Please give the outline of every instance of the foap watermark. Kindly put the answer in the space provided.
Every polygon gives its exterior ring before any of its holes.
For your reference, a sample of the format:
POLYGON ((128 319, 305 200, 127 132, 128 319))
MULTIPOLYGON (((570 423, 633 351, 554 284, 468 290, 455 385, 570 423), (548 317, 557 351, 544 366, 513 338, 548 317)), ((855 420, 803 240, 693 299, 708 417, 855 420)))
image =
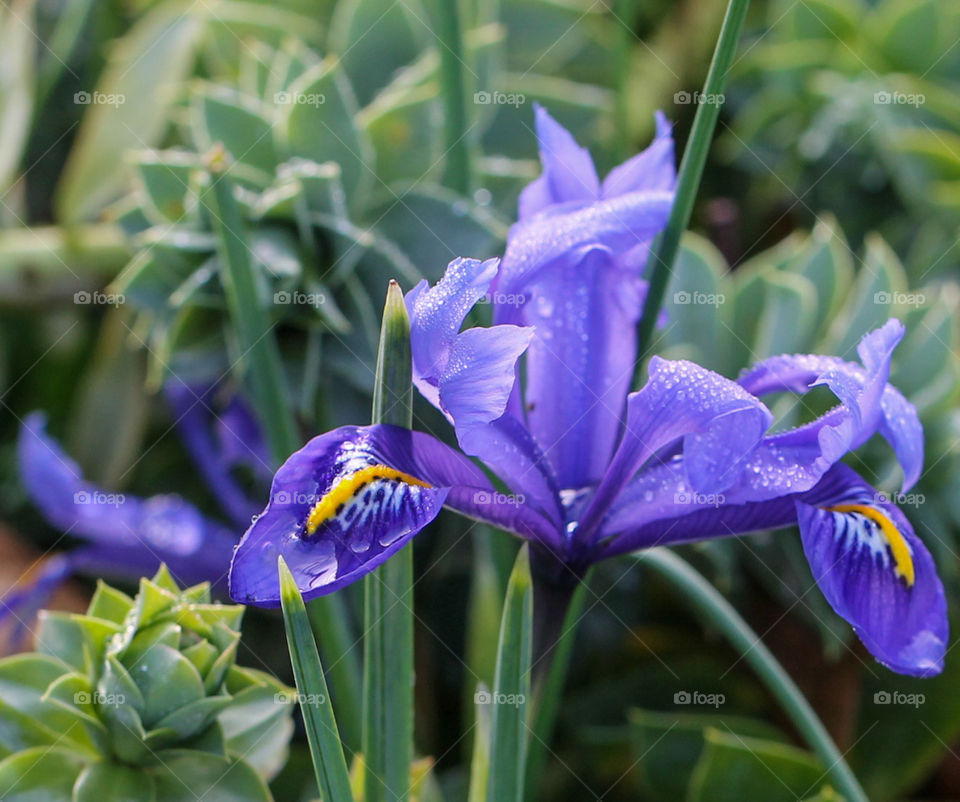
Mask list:
POLYGON ((725 295, 721 293, 706 293, 698 291, 690 291, 682 290, 674 293, 673 298, 674 305, 698 305, 718 307, 726 302, 725 295))
POLYGON ((109 105, 117 108, 125 103, 126 99, 124 94, 118 93, 105 93, 98 91, 89 92, 87 91, 79 91, 74 94, 73 102, 78 105, 109 105))
POLYGON ((118 707, 125 704, 125 695, 120 693, 103 693, 98 690, 92 692, 80 691, 74 694, 74 704, 79 705, 87 705, 94 704, 104 707, 118 707))
POLYGON ((506 494, 497 492, 479 491, 474 494, 473 499, 474 503, 487 505, 502 506, 519 506, 525 503, 525 496, 522 494, 506 494))
POLYGON ((922 293, 911 293, 897 292, 879 291, 874 294, 874 303, 877 305, 895 305, 917 307, 924 305, 926 302, 926 296, 922 293))
POLYGON ((703 93, 699 91, 690 92, 686 91, 679 91, 674 94, 673 100, 676 105, 713 105, 720 106, 725 103, 725 95, 722 93, 703 93))
POLYGON ((317 503, 322 499, 322 495, 302 493, 300 492, 279 491, 271 497, 271 503, 278 505, 294 505, 298 506, 313 505, 317 503))
POLYGON ((81 305, 107 305, 117 307, 125 303, 125 295, 121 293, 105 293, 101 291, 77 291, 73 297, 74 304, 81 305))
POLYGON ((96 491, 76 491, 73 495, 74 503, 78 505, 101 506, 106 506, 119 507, 125 503, 125 495, 118 493, 108 493, 96 491))
POLYGON ((477 691, 474 696, 474 703, 477 705, 503 705, 517 707, 524 705, 527 697, 523 694, 514 694, 494 693, 483 689, 477 691))
POLYGON ((718 507, 726 503, 726 497, 720 493, 704 494, 692 491, 688 492, 678 492, 674 494, 674 503, 680 505, 685 505, 708 506, 718 507))
POLYGON ((900 507, 918 507, 923 505, 926 501, 925 495, 921 493, 902 493, 898 492, 890 493, 880 491, 875 494, 874 499, 874 503, 879 504, 887 503, 896 505, 900 507))
POLYGON ((673 698, 674 704, 679 705, 710 706, 717 708, 725 704, 725 695, 721 693, 704 693, 696 690, 692 691, 682 690, 675 693, 673 698))
POLYGON ((925 703, 925 695, 922 693, 905 693, 897 691, 877 691, 874 695, 873 700, 875 705, 886 705, 909 706, 918 708, 925 703))
POLYGON ((488 292, 479 298, 476 303, 481 304, 491 304, 501 306, 521 307, 525 305, 527 301, 527 296, 521 293, 488 292))
POLYGON ((891 91, 881 90, 874 93, 874 105, 905 105, 917 107, 926 103, 926 96, 922 93, 907 93, 899 91, 891 91))
POLYGON ((522 93, 493 90, 494 91, 477 91, 474 95, 474 103, 477 105, 508 105, 516 108, 526 103, 526 96, 522 93))
POLYGON ((326 100, 324 93, 309 93, 299 92, 281 91, 274 94, 274 103, 277 105, 305 105, 317 107, 324 104, 326 100))
POLYGON ((293 305, 317 307, 326 303, 326 297, 324 293, 314 292, 304 292, 296 290, 294 291, 279 291, 275 292, 273 298, 274 304, 281 305, 293 305))
POLYGON ((285 705, 297 704, 311 706, 320 706, 326 704, 327 700, 325 694, 315 693, 305 694, 295 690, 291 690, 286 692, 279 692, 274 695, 274 700, 276 704, 285 705))

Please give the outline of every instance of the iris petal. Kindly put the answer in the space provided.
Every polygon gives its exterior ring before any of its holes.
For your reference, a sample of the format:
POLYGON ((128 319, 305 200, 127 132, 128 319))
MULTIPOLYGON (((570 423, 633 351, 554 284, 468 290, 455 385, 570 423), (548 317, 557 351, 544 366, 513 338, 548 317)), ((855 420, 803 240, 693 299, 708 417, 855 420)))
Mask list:
POLYGON ((267 508, 248 529, 235 553, 230 574, 230 593, 235 600, 269 607, 279 605, 277 557, 283 555, 306 599, 326 594, 358 579, 389 558, 438 515, 443 504, 526 537, 538 537, 551 529, 545 520, 522 505, 504 503, 484 474, 461 454, 425 434, 387 425, 360 427, 346 426, 316 437, 284 463, 275 476, 267 508))
POLYGON ((537 105, 535 109, 536 125, 543 173, 522 191, 519 200, 519 219, 523 220, 555 204, 577 201, 591 201, 598 197, 600 189, 598 178, 591 156, 587 150, 578 145, 570 133, 553 119, 544 108, 537 105))
POLYGON ((830 506, 814 506, 797 501, 797 513, 804 549, 818 584, 834 610, 851 624, 866 647, 882 663, 897 672, 919 676, 931 676, 942 671, 948 631, 944 593, 931 556, 899 509, 861 490, 830 506))
POLYGON ((628 396, 627 422, 623 437, 608 471, 584 517, 583 526, 591 537, 617 496, 642 466, 659 450, 683 437, 682 471, 695 490, 705 493, 716 493, 728 487, 738 479, 745 461, 756 447, 772 420, 772 415, 762 403, 734 382, 690 362, 665 360, 654 356, 650 362, 648 381, 641 390, 628 396))
POLYGON ((171 494, 143 498, 132 495, 108 492, 83 478, 79 467, 46 432, 44 416, 35 412, 25 420, 18 443, 18 459, 22 481, 31 499, 51 523, 72 537, 81 538, 91 544, 71 553, 72 564, 82 567, 81 555, 88 553, 106 565, 111 576, 135 579, 155 571, 161 562, 166 562, 171 572, 181 583, 192 584, 203 580, 222 584, 236 540, 225 527, 207 518, 181 497, 171 494))
POLYGON ((919 478, 923 462, 923 442, 922 429, 915 407, 888 383, 892 353, 904 334, 903 324, 892 318, 882 327, 865 335, 857 349, 864 365, 856 365, 835 357, 812 355, 788 355, 773 357, 758 364, 742 375, 738 381, 745 389, 758 396, 785 390, 802 393, 819 384, 827 385, 842 403, 817 420, 798 429, 769 438, 783 456, 796 463, 808 465, 814 480, 850 450, 857 448, 878 431, 888 440, 897 455, 904 473, 903 490, 908 490, 919 478))

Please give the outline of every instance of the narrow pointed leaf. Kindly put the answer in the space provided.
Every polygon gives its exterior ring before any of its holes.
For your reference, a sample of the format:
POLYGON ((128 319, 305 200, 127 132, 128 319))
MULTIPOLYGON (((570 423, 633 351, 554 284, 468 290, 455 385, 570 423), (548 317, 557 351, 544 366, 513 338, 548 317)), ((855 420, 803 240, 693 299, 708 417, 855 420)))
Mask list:
MULTIPOLYGON (((364 698, 363 748, 365 777, 364 798, 369 802, 405 799, 409 796, 410 766, 413 756, 413 629, 412 546, 408 545, 365 579, 364 698)), ((410 325, 400 286, 391 280, 383 313, 373 404, 372 422, 410 427, 412 423, 412 373, 410 349, 410 325)))
POLYGON ((523 798, 523 792, 527 746, 527 706, 530 692, 533 604, 528 545, 520 551, 508 584, 499 640, 496 676, 493 694, 485 698, 478 696, 476 702, 491 704, 491 728, 490 767, 487 792, 487 802, 520 802, 523 798))
POLYGON ((309 745, 321 798, 326 802, 353 802, 348 771, 318 652, 303 600, 292 575, 281 556, 278 562, 281 591, 281 601, 288 645, 309 745))

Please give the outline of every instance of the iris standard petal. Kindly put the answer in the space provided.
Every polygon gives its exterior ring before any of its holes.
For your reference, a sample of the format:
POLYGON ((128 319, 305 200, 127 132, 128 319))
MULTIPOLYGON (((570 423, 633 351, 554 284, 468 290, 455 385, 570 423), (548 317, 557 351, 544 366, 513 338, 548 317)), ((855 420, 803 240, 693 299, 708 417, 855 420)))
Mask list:
POLYGON ((450 263, 442 279, 433 288, 422 282, 407 295, 406 301, 411 321, 411 344, 414 383, 423 396, 443 412, 460 433, 464 428, 492 421, 503 414, 516 381, 516 363, 533 333, 512 325, 470 329, 460 332, 463 320, 477 301, 485 295, 497 271, 498 260, 479 261, 468 259, 457 259, 450 263))
POLYGON ((440 379, 438 388, 441 407, 450 417, 458 434, 476 426, 488 423, 503 415, 516 379, 516 362, 530 343, 534 333, 531 328, 507 325, 485 328, 478 327, 466 330, 457 336, 450 354, 450 362, 440 379))
POLYGON ((473 307, 487 292, 497 273, 498 260, 493 259, 482 262, 474 259, 457 258, 450 262, 442 278, 431 288, 424 279, 406 295, 405 300, 411 324, 411 345, 415 377, 421 377, 436 384, 449 362, 451 350, 465 318, 473 307))
POLYGON ((864 644, 878 661, 896 672, 924 677, 942 672, 948 632, 948 625, 943 587, 930 554, 900 510, 882 499, 866 483, 854 483, 845 495, 827 506, 814 506, 797 501, 797 516, 805 552, 818 585, 836 612, 850 623, 864 644))
POLYGON ((656 124, 656 134, 654 140, 645 150, 612 169, 603 181, 601 191, 602 197, 608 198, 640 190, 673 190, 676 182, 676 173, 674 147, 670 122, 662 112, 657 111, 655 116, 656 124))
MULTIPOLYGON (((207 518, 181 497, 171 494, 143 498, 126 494, 108 492, 83 479, 79 467, 46 432, 43 413, 32 413, 24 422, 18 444, 18 458, 21 477, 28 495, 50 522, 69 536, 84 539, 102 552, 113 576, 135 579, 156 569, 161 562, 167 562, 174 574, 187 574, 191 582, 206 580, 216 583, 223 580, 236 540, 225 527, 207 518)), ((75 565, 82 548, 71 553, 75 565)))
POLYGON ((527 537, 535 536, 534 528, 543 526, 542 518, 521 505, 502 504, 489 480, 469 459, 426 434, 387 425, 346 426, 318 436, 289 458, 275 474, 268 506, 246 532, 234 556, 230 574, 230 595, 236 600, 268 607, 280 605, 276 557, 283 555, 306 598, 326 594, 365 575, 405 545, 418 532, 437 516, 444 503, 459 511, 527 537))
POLYGON ((597 246, 581 258, 557 259, 527 290, 532 300, 522 309, 523 321, 536 332, 526 356, 526 415, 528 426, 549 460, 562 488, 577 488, 598 482, 609 464, 622 425, 624 406, 632 377, 636 353, 635 327, 641 313, 644 284, 637 276, 621 268, 608 250, 597 246))
POLYGON ((605 247, 613 254, 625 253, 633 247, 650 241, 665 224, 673 201, 673 191, 636 191, 569 210, 559 209, 548 216, 539 216, 515 224, 510 230, 506 250, 494 288, 495 322, 501 322, 496 298, 523 295, 527 286, 540 278, 537 274, 557 259, 575 262, 590 250, 599 246, 605 247))
POLYGON ((593 201, 599 196, 600 186, 592 158, 588 150, 579 146, 571 134, 551 117, 545 109, 536 104, 535 118, 542 168, 542 174, 521 192, 518 205, 519 220, 531 217, 551 205, 575 201, 593 201))
MULTIPOLYGON (((858 447, 878 431, 888 440, 895 451, 904 473, 903 490, 909 489, 919 478, 923 462, 923 442, 922 429, 915 407, 888 383, 892 353, 904 334, 903 324, 892 318, 882 327, 865 335, 857 348, 864 365, 856 365, 835 357, 812 355, 784 355, 767 359, 745 372, 737 381, 746 389, 757 396, 782 391, 804 393, 818 384, 827 385, 842 403, 818 420, 778 437, 782 450, 788 446, 815 443, 818 447, 809 466, 812 473, 822 473, 849 451, 858 447)), ((801 462, 799 453, 790 458, 795 462, 801 462)))
POLYGON ((650 360, 648 380, 642 389, 628 397, 626 428, 609 469, 585 514, 581 525, 586 539, 592 539, 617 496, 642 466, 661 449, 682 438, 683 456, 679 464, 686 481, 698 492, 709 494, 721 491, 737 481, 745 461, 760 442, 772 419, 770 411, 757 399, 734 382, 690 362, 665 360, 655 356, 650 360))

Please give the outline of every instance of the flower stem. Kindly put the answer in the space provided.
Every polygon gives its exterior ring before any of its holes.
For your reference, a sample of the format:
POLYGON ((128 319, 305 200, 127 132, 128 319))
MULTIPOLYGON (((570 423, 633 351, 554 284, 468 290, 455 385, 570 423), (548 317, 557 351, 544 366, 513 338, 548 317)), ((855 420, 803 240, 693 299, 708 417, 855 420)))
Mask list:
POLYGON ((648 262, 649 286, 638 331, 638 371, 646 354, 650 349, 652 336, 679 247, 681 236, 688 226, 719 113, 722 97, 750 0, 730 0, 704 86, 703 94, 697 108, 689 140, 680 166, 674 203, 666 227, 652 248, 648 262))
POLYGON ((848 802, 869 802, 868 798, 831 737, 795 683, 770 651, 729 602, 698 572, 679 556, 665 548, 654 548, 635 553, 639 561, 650 568, 676 588, 680 597, 721 631, 754 670, 780 704, 802 736, 824 764, 827 773, 848 802))
POLYGON ((460 194, 469 196, 472 186, 472 166, 467 121, 466 94, 464 71, 466 67, 459 4, 453 0, 434 0, 435 31, 440 61, 440 86, 444 109, 444 136, 445 164, 443 183, 460 194))
POLYGON ((577 629, 582 618, 590 577, 589 573, 577 586, 567 608, 557 642, 547 657, 549 665, 542 673, 539 666, 534 665, 531 671, 539 676, 534 688, 531 736, 528 747, 525 785, 531 798, 536 799, 541 787, 540 779, 547 757, 568 674, 577 629))

